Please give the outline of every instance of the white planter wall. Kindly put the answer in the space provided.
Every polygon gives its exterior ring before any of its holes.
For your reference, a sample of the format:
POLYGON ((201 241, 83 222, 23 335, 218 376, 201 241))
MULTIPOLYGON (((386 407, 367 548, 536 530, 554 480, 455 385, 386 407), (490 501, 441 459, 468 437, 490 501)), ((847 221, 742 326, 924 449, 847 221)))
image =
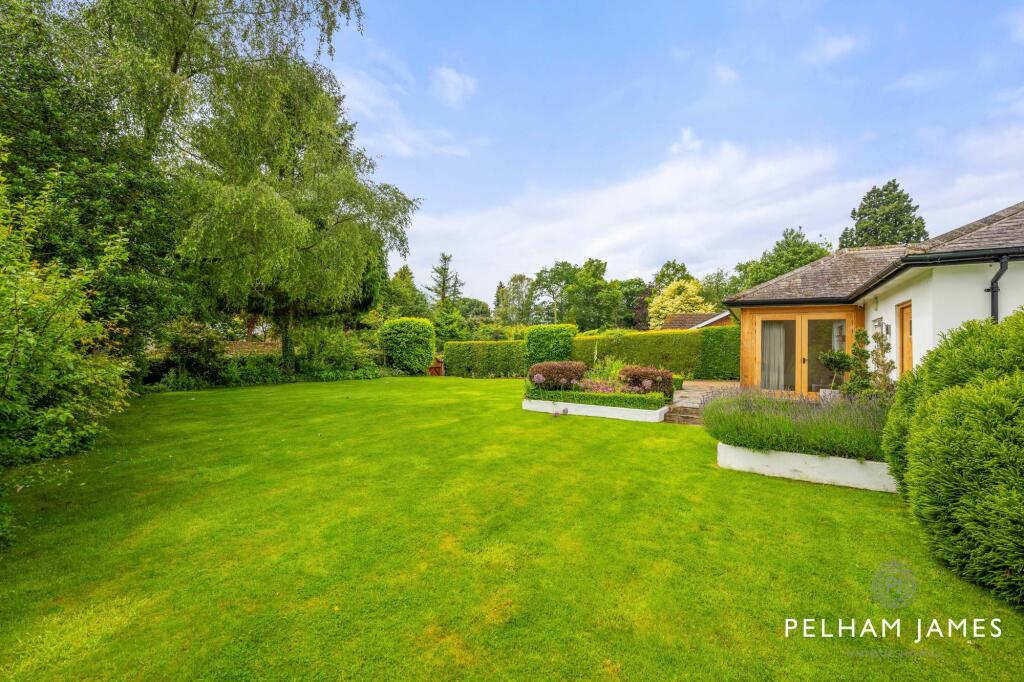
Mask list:
POLYGON ((529 411, 584 416, 591 416, 633 421, 648 422, 662 422, 668 410, 668 406, 655 410, 629 408, 551 401, 524 399, 522 403, 522 408, 529 411))
POLYGON ((897 492, 896 482, 889 473, 887 463, 778 451, 761 452, 719 442, 717 459, 718 465, 723 468, 797 480, 887 492, 897 492))

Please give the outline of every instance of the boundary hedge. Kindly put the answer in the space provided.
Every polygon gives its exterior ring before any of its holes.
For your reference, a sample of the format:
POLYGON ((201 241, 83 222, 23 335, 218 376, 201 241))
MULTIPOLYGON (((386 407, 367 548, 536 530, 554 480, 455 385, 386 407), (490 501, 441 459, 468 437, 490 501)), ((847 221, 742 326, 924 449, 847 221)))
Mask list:
POLYGON ((525 342, 521 340, 509 341, 451 341, 444 344, 445 371, 447 375, 477 378, 508 377, 521 377, 525 375, 526 364, 525 355, 525 342))
MULTIPOLYGON (((572 340, 571 359, 592 366, 595 361, 607 356, 614 356, 629 364, 662 368, 697 379, 735 380, 739 378, 740 329, 738 325, 692 330, 674 330, 616 333, 597 336, 575 336, 572 340)), ((526 352, 523 341, 476 341, 472 342, 448 342, 445 346, 445 362, 447 375, 479 378, 508 376, 524 377, 527 369, 526 352)))

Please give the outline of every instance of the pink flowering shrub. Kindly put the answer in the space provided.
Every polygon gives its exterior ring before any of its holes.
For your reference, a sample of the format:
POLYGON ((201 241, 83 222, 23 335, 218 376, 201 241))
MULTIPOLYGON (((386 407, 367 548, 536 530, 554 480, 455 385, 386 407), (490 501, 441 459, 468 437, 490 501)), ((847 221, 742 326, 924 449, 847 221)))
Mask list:
POLYGON ((672 399, 674 390, 671 371, 651 367, 627 366, 621 370, 619 375, 625 386, 631 388, 633 393, 662 392, 668 399, 672 399))
POLYGON ((536 363, 530 367, 527 374, 536 387, 551 390, 573 390, 577 388, 586 371, 585 363, 570 361, 536 363))

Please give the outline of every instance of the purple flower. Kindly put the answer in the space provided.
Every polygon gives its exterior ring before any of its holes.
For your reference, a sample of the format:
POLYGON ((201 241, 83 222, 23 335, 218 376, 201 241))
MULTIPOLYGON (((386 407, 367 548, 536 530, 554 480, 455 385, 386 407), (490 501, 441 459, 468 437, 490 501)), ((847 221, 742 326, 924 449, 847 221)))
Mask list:
POLYGON ((538 384, 542 383, 545 381, 545 377, 538 373, 533 376, 533 381, 538 384))
POLYGON ((650 379, 643 379, 642 384, 643 388, 648 391, 653 387, 653 381, 650 379))
POLYGON ((564 385, 567 383, 567 379, 563 377, 559 380, 559 381, 560 384, 564 385))

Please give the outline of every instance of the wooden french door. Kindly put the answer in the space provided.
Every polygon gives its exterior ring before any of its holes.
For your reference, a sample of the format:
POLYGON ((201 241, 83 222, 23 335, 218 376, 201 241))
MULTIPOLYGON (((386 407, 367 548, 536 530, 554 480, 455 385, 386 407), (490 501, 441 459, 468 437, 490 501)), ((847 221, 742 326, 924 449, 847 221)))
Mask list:
MULTIPOLYGON (((754 374, 763 390, 814 395, 822 389, 833 387, 833 375, 822 365, 819 356, 822 351, 840 350, 851 351, 853 343, 853 333, 857 319, 854 311, 829 311, 785 313, 764 313, 756 315, 755 344, 757 355, 754 374)), ((834 384, 837 388, 844 378, 839 376, 834 384)))
POLYGON ((897 308, 897 313, 899 333, 899 372, 900 376, 913 367, 912 330, 912 304, 908 302, 899 305, 897 308))

